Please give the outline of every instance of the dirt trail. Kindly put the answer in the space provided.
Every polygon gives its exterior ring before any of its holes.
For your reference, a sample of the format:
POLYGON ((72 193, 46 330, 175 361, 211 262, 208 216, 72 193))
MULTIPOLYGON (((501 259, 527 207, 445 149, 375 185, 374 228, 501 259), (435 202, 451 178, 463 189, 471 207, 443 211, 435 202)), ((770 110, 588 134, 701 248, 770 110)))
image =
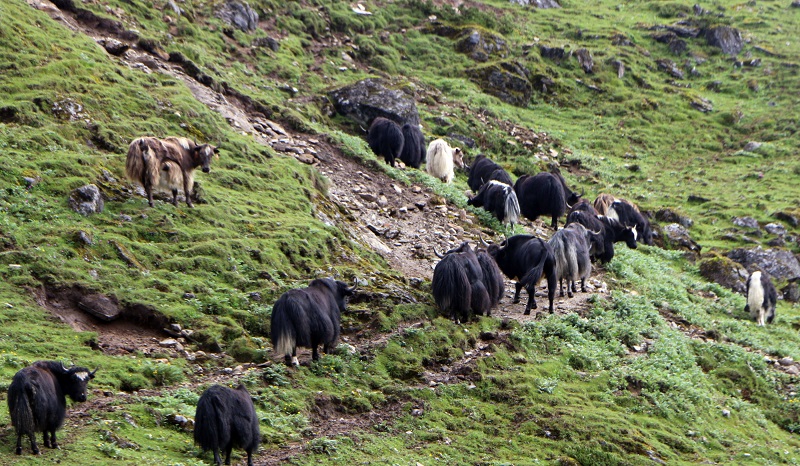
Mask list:
MULTIPOLYGON (((183 81, 198 100, 223 116, 236 131, 250 135, 256 141, 303 162, 312 164, 330 180, 329 201, 351 216, 333 220, 354 239, 381 255, 391 267, 418 283, 431 279, 433 268, 438 260, 432 249, 447 250, 469 240, 473 246, 478 245, 478 233, 492 235, 473 214, 447 202, 424 186, 406 186, 388 177, 384 172, 371 169, 344 155, 324 137, 289 131, 279 124, 252 110, 253 106, 230 94, 224 95, 188 76, 180 66, 165 60, 163 56, 132 47, 116 59, 128 66, 146 73, 158 72, 168 74, 183 81)), ((78 311, 56 302, 45 305, 57 316, 79 330, 92 330, 98 333, 99 349, 115 354, 124 353, 127 348, 145 347, 157 351, 157 337, 167 338, 151 329, 136 329, 134 324, 107 325, 87 318, 78 311)), ((326 398, 321 397, 310 419, 314 437, 335 436, 367 428, 380 422, 389 422, 399 414, 400 402, 361 414, 344 414, 326 398)), ((487 342, 479 342, 477 348, 449 366, 431 369, 424 375, 424 383, 432 385, 467 381, 478 359, 486 356, 487 342)), ((46 0, 27 0, 32 6, 46 12, 69 28, 98 40, 115 37, 111 32, 81 21, 73 14, 62 11, 46 0)), ((557 298, 556 313, 584 312, 589 306, 587 299, 591 292, 608 293, 603 274, 599 273, 589 280, 589 293, 577 293, 574 298, 557 298)), ((521 303, 512 304, 513 282, 506 280, 506 296, 492 316, 523 321, 535 320, 536 314, 523 316, 527 295, 523 292, 521 303)), ((278 464, 303 451, 305 444, 288 444, 284 448, 260 451, 256 464, 278 464)), ((116 395, 101 394, 81 408, 80 412, 110 412, 125 403, 116 395)), ((344 339, 362 349, 384 344, 391 335, 357 334, 344 339)), ((229 379, 232 373, 221 370, 213 374, 197 373, 187 385, 205 384, 229 379)), ((546 308, 546 296, 542 287, 537 295, 540 311, 546 308)), ((528 232, 540 235, 547 230, 540 221, 528 232)), ((491 337, 499 342, 507 341, 507 333, 502 331, 491 337)), ((236 369, 241 373, 257 367, 247 365, 236 369)), ((158 394, 164 391, 154 390, 142 394, 158 394)), ((408 323, 403 326, 412 326, 420 323, 408 323)), ((126 399, 134 395, 121 395, 126 399)), ((187 355, 176 353, 176 357, 187 355)))

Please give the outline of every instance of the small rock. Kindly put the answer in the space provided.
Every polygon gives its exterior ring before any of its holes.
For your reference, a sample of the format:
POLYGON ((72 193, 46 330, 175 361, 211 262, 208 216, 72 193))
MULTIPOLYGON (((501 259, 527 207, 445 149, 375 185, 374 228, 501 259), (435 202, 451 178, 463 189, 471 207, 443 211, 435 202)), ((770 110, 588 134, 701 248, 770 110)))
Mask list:
POLYGON ((174 324, 170 324, 170 330, 177 333, 180 333, 182 329, 181 325, 176 323, 172 323, 174 324))
POLYGON ((733 219, 732 223, 737 226, 753 229, 759 229, 759 225, 757 221, 753 218, 748 216, 749 217, 737 217, 733 219))
POLYGON ((721 414, 725 417, 730 417, 731 413, 730 410, 726 409, 722 409, 721 412, 721 414))
POLYGON ((99 188, 93 184, 89 184, 76 189, 71 192, 69 198, 69 205, 74 211, 86 216, 96 213, 102 213, 104 206, 104 202, 99 188))
POLYGON ((424 411, 421 409, 412 409, 411 414, 413 416, 420 416, 424 414, 424 411))
POLYGON ((776 223, 769 223, 764 227, 767 232, 774 235, 783 236, 787 234, 787 230, 783 225, 776 223))
POLYGON ((170 348, 175 348, 179 343, 177 340, 173 339, 166 339, 161 341, 160 340, 159 344, 161 347, 170 348))
POLYGON ((422 188, 420 186, 416 185, 412 187, 412 192, 418 194, 418 193, 422 192, 422 188))
POLYGON ((402 189, 398 186, 394 184, 392 184, 392 187, 397 194, 402 194, 402 189))
POLYGON ((102 46, 103 46, 108 53, 115 56, 119 56, 126 52, 130 47, 129 45, 121 42, 121 41, 111 38, 107 38, 103 39, 99 39, 97 42, 102 46))
POLYGON ((793 366, 789 366, 786 370, 786 373, 790 375, 800 375, 800 366, 796 365, 791 365, 793 366))
POLYGON ((262 297, 260 293, 258 292, 251 292, 249 295, 250 299, 257 302, 260 301, 261 301, 262 297))
POLYGON ((40 178, 38 177, 33 178, 31 177, 23 177, 24 182, 25 181, 26 185, 26 189, 30 189, 40 182, 40 178))
POLYGON ((382 195, 381 194, 377 200, 377 204, 381 207, 385 207, 388 205, 388 201, 386 197, 387 196, 382 195))
POLYGON ((756 150, 762 146, 762 143, 758 142, 752 141, 750 142, 749 142, 744 146, 743 150, 751 152, 756 150))
POLYGON ((369 202, 375 202, 379 199, 378 198, 375 194, 369 193, 360 193, 359 195, 364 201, 369 202))
POLYGON ((778 360, 778 363, 783 366, 789 366, 794 365, 794 361, 792 357, 787 356, 778 360))
POLYGON ((87 246, 89 246, 93 245, 93 240, 91 236, 83 230, 79 230, 81 231, 78 231, 75 237, 77 241, 78 242, 87 246))

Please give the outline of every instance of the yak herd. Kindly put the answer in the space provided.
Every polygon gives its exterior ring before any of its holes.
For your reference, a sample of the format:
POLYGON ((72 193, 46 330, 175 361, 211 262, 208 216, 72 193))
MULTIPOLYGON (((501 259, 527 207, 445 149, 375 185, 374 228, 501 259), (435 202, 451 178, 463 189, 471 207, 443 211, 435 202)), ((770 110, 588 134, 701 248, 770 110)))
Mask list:
MULTIPOLYGON (((576 293, 578 280, 585 293, 585 282, 597 261, 604 265, 614 258, 614 244, 621 242, 634 249, 639 242, 652 246, 653 234, 647 219, 633 203, 602 193, 592 204, 570 189, 558 171, 519 176, 515 183, 500 165, 480 154, 466 167, 461 150, 440 139, 432 141, 426 150, 424 137, 418 125, 401 125, 380 116, 372 122, 366 138, 371 149, 394 167, 398 159, 408 166, 418 169, 425 162, 428 174, 447 183, 452 182, 456 165, 467 170, 469 188, 476 194, 467 204, 484 208, 502 222, 514 226, 522 216, 532 221, 543 215, 550 218, 554 232, 549 240, 521 233, 494 244, 480 238, 481 246, 474 250, 467 241, 444 253, 433 250, 440 259, 434 270, 431 288, 436 307, 457 322, 467 322, 475 315, 491 316, 491 309, 499 304, 506 290, 503 275, 515 281, 514 303, 519 302, 522 288, 529 294, 524 314, 536 309, 535 288, 541 279, 546 277, 549 309, 552 315, 557 282, 562 296, 576 293), (567 213, 566 225, 558 230, 558 219, 567 213)), ((58 448, 55 433, 65 421, 67 396, 77 402, 85 401, 87 384, 97 373, 82 367, 69 367, 54 361, 39 361, 19 371, 9 384, 7 400, 11 421, 17 435, 16 454, 22 454, 22 436, 28 437, 33 454, 40 453, 34 434, 42 432, 44 447, 58 448)), ((276 352, 284 356, 287 366, 298 366, 297 346, 311 348, 313 361, 319 359, 318 345, 327 353, 339 339, 341 314, 346 311, 346 298, 354 294, 357 287, 331 279, 315 279, 306 288, 287 291, 274 304, 271 319, 271 341, 276 352)), ((182 188, 188 206, 192 208, 193 171, 200 166, 206 174, 218 149, 210 144, 198 144, 186 138, 165 138, 141 137, 130 143, 125 170, 129 179, 142 185, 152 208, 154 190, 170 190, 176 207, 178 191, 182 188)), ((260 441, 259 423, 251 397, 243 385, 233 389, 215 384, 201 395, 196 409, 194 439, 204 451, 213 450, 215 464, 222 464, 220 450, 225 453, 227 465, 234 445, 245 450, 249 466, 260 441)), ((766 273, 754 272, 747 281, 747 303, 745 310, 761 326, 774 321, 777 293, 766 273)))

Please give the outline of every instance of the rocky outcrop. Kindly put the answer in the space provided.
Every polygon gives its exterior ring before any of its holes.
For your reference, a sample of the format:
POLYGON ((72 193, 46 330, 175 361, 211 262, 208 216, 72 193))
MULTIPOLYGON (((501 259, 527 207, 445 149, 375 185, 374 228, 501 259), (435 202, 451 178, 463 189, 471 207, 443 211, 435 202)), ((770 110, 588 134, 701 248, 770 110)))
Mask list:
POLYGON ((681 225, 676 223, 672 223, 662 227, 662 232, 664 247, 668 249, 682 249, 693 252, 699 252, 702 247, 692 240, 687 229, 681 225))
POLYGON ((746 281, 749 275, 748 271, 740 264, 724 256, 714 254, 702 258, 699 263, 699 270, 701 275, 709 281, 717 283, 738 293, 744 293, 746 290, 746 281))
POLYGON ((578 60, 579 64, 585 73, 589 74, 593 73, 593 69, 594 63, 592 55, 588 49, 584 48, 579 48, 575 54, 578 60))
POLYGON ((720 48, 724 53, 735 57, 743 49, 743 40, 740 32, 736 29, 729 26, 718 26, 705 29, 705 37, 708 44, 720 48))
POLYGON ((258 26, 259 16, 246 2, 241 2, 233 0, 225 3, 216 11, 216 16, 232 26, 246 32, 255 30, 258 26))
POLYGON ((756 219, 748 216, 743 217, 737 217, 733 218, 732 223, 737 226, 750 229, 757 230, 759 229, 759 225, 756 219))
POLYGON ((482 31, 476 28, 467 28, 460 33, 456 38, 455 48, 459 52, 467 55, 474 60, 480 62, 486 62, 492 57, 505 58, 508 54, 508 45, 505 39, 498 35, 487 31, 482 31))
POLYGON ((94 213, 99 213, 103 211, 104 203, 101 193, 98 187, 92 183, 73 190, 70 194, 68 204, 73 210, 85 216, 88 216, 94 213))
POLYGON ((552 47, 545 45, 540 45, 539 48, 542 58, 553 60, 557 62, 561 61, 569 55, 564 48, 560 47, 552 47))
POLYGON ((792 253, 786 250, 780 249, 764 249, 760 246, 752 249, 736 249, 728 253, 727 257, 741 264, 749 270, 762 269, 768 273, 777 280, 782 281, 800 277, 800 263, 792 253))
POLYGON ((684 227, 688 228, 693 225, 693 220, 686 216, 680 214, 670 209, 667 208, 658 210, 655 214, 655 219, 662 223, 677 223, 684 227))
POLYGON ((407 123, 417 126, 420 122, 415 100, 412 96, 401 90, 389 88, 383 80, 375 78, 370 78, 329 92, 328 96, 337 112, 352 119, 366 129, 373 119, 380 116, 390 119, 401 125, 407 123))
POLYGON ((115 320, 121 315, 122 311, 116 298, 107 296, 102 294, 91 294, 83 297, 78 303, 79 308, 97 318, 107 322, 115 320))
POLYGON ((680 79, 684 79, 684 74, 672 60, 666 59, 658 59, 657 61, 658 69, 666 73, 675 78, 680 79))
POLYGON ((524 65, 515 61, 506 61, 468 70, 468 74, 472 81, 477 83, 486 93, 493 95, 510 104, 520 106, 526 106, 531 98, 533 87, 530 79, 531 73, 524 65))

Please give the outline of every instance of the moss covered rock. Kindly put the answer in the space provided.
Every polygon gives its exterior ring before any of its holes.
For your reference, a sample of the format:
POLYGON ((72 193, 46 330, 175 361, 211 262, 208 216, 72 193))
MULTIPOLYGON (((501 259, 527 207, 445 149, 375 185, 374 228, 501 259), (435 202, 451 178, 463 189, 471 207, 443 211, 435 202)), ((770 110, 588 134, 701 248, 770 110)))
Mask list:
POLYGON ((490 64, 468 70, 468 74, 471 80, 476 83, 487 93, 495 96, 508 103, 518 106, 525 106, 530 101, 533 89, 531 81, 531 72, 523 65, 516 61, 505 61, 490 64))
POLYGON ((333 105, 337 112, 352 119, 366 129, 374 118, 381 116, 390 119, 401 125, 407 123, 414 125, 419 125, 420 121, 414 96, 402 88, 392 88, 390 84, 381 79, 369 78, 341 88, 330 91, 328 97, 333 105))
POLYGON ((743 293, 747 290, 745 287, 748 274, 747 270, 740 264, 724 256, 714 253, 703 256, 699 263, 699 270, 702 276, 708 280, 719 284, 736 292, 743 293))

